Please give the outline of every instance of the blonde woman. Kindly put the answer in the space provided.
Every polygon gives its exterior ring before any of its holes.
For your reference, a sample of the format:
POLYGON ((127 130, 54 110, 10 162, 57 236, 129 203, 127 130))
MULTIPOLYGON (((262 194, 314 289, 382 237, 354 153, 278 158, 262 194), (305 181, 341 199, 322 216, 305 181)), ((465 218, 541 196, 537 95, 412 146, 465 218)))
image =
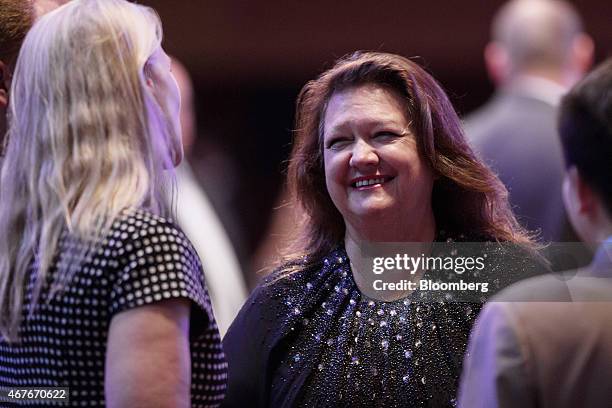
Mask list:
POLYGON ((19 56, 12 85, 7 149, 0 184, 0 387, 69 387, 71 405, 148 407, 217 406, 224 397, 227 369, 198 256, 182 232, 165 217, 164 199, 166 187, 171 186, 171 171, 183 158, 178 117, 180 98, 167 56, 161 47, 161 24, 153 10, 121 0, 74 0, 39 20, 27 36, 19 56))

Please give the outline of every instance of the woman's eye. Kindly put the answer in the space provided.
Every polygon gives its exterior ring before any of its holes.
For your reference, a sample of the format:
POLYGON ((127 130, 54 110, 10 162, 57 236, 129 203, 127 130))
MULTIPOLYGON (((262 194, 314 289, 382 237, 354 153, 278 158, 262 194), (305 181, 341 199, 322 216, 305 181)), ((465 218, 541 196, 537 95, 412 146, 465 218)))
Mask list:
POLYGON ((346 138, 333 138, 327 142, 326 148, 329 149, 338 149, 343 147, 349 143, 350 143, 350 139, 346 138))
POLYGON ((395 138, 399 136, 399 135, 393 132, 388 131, 384 131, 382 132, 378 132, 374 134, 374 138, 377 139, 382 139, 382 140, 395 138))

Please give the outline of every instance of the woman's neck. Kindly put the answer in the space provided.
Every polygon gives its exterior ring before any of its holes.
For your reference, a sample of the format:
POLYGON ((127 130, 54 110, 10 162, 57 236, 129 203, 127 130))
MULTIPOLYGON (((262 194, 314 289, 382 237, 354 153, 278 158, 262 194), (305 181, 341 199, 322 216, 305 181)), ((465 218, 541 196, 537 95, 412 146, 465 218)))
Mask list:
MULTIPOLYGON (((411 243, 407 252, 426 250, 425 246, 429 247, 435 238, 436 232, 435 219, 432 212, 426 216, 415 218, 413 222, 388 224, 381 222, 374 228, 360 228, 347 222, 345 237, 345 248, 350 261, 354 279, 357 286, 362 293, 371 293, 370 287, 373 277, 373 272, 369 266, 372 256, 392 257, 396 255, 398 244, 411 243), (376 254, 363 252, 366 246, 374 248, 376 254), (392 243, 397 245, 389 245, 392 243)), ((388 301, 407 296, 409 292, 396 294, 395 299, 380 299, 388 301)), ((422 274, 418 273, 412 277, 417 278, 422 274)))
POLYGON ((348 239, 358 242, 377 242, 381 243, 388 242, 432 242, 436 234, 436 223, 433 211, 430 207, 411 217, 401 216, 386 216, 374 215, 367 217, 356 217, 353 219, 345 219, 346 228, 345 239, 345 244, 348 239))

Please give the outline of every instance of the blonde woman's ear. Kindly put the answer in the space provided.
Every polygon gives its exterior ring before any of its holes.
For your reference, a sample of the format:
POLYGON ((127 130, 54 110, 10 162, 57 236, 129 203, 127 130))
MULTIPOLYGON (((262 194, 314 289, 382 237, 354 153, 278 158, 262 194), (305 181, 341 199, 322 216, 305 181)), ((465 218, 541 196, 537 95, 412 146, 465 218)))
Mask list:
POLYGON ((3 88, 1 88, 0 91, 0 107, 1 109, 5 109, 7 107, 8 103, 8 92, 3 88))
POLYGON ((0 60, 0 108, 6 108, 8 104, 8 93, 10 85, 10 74, 8 66, 4 62, 0 60))

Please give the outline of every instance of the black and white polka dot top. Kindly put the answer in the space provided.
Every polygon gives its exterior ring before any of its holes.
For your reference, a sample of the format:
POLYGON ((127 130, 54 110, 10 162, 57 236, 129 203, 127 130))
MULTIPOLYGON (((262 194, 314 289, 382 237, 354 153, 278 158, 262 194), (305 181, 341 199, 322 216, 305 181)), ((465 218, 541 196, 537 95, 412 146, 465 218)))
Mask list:
MULTIPOLYGON (((190 329, 191 370, 192 376, 191 396, 193 407, 217 407, 224 397, 227 380, 227 364, 220 343, 220 338, 207 291, 200 261, 193 247, 180 229, 172 222, 142 210, 125 212, 115 223, 100 247, 90 255, 62 291, 47 302, 49 284, 44 287, 41 300, 31 316, 25 309, 17 343, 8 344, 0 339, 0 387, 70 387, 70 406, 104 406, 104 365, 109 325, 114 315, 122 311, 166 299, 185 298, 192 301, 190 329)), ((57 256, 50 271, 50 282, 57 269, 58 262, 66 262, 76 248, 64 237, 60 242, 57 256)), ((34 267, 25 292, 25 305, 30 303, 34 279, 34 267)), ((49 405, 49 400, 38 404, 49 405)), ((37 405, 30 401, 26 405, 37 405)))

